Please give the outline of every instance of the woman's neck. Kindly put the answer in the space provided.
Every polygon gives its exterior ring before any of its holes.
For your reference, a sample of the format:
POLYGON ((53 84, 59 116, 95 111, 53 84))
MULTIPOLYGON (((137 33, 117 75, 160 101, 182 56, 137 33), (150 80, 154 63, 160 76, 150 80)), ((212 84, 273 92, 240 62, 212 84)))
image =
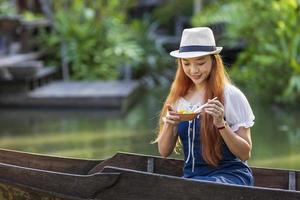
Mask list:
POLYGON ((200 92, 204 91, 205 87, 205 83, 201 84, 194 85, 194 90, 200 92))
POLYGON ((184 96, 186 100, 187 100, 194 104, 199 103, 203 103, 204 97, 205 88, 204 86, 200 87, 196 87, 196 84, 194 87, 190 88, 190 89, 186 95, 184 96))

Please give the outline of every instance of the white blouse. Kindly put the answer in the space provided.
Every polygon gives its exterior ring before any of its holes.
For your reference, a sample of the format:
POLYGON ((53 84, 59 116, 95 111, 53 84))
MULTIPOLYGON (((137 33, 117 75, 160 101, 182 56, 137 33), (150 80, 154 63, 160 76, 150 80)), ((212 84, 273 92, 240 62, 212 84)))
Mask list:
MULTIPOLYGON (((228 124, 231 128, 234 131, 238 131, 239 127, 243 127, 248 128, 253 126, 255 117, 248 101, 244 94, 236 87, 230 84, 225 85, 224 94, 224 98, 225 118, 228 124)), ((182 97, 176 102, 175 106, 176 110, 184 110, 193 111, 198 108, 201 104, 202 103, 193 104, 182 97)))

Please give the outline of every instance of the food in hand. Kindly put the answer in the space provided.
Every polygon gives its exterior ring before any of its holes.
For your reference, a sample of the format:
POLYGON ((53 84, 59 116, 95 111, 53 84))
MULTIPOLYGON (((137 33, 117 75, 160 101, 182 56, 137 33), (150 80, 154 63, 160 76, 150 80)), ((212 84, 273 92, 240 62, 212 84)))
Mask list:
POLYGON ((186 110, 178 110, 177 112, 180 114, 190 114, 194 112, 187 110, 186 110))

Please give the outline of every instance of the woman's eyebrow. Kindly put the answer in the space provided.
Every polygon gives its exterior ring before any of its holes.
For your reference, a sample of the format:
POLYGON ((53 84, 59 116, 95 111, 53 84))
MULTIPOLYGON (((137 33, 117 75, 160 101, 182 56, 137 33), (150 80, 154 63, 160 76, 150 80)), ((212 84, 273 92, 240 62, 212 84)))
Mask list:
POLYGON ((205 58, 203 57, 199 57, 201 58, 196 59, 196 61, 203 61, 201 60, 205 61, 205 58))
MULTIPOLYGON (((195 59, 195 61, 205 61, 205 58, 204 57, 200 57, 200 58, 195 59)), ((183 59, 183 61, 187 62, 191 61, 188 59, 183 59)))

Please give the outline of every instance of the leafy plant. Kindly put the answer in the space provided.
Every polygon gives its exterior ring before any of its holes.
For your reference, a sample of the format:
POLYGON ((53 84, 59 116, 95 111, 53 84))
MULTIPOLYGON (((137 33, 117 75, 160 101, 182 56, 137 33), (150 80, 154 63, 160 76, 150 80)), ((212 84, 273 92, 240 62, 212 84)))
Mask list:
POLYGON ((125 65, 130 65, 136 68, 142 61, 145 53, 141 45, 135 40, 136 34, 130 27, 126 20, 126 12, 127 6, 126 2, 121 2, 116 0, 106 1, 97 0, 84 3, 81 1, 76 0, 62 3, 61 1, 55 2, 54 29, 49 33, 42 34, 40 41, 45 49, 52 49, 54 54, 53 58, 60 58, 60 50, 61 44, 65 44, 65 51, 63 52, 70 64, 71 70, 71 77, 74 79, 118 79, 120 68, 125 65))
POLYGON ((173 32, 174 30, 174 26, 176 18, 180 16, 192 16, 193 12, 193 0, 184 0, 186 1, 179 0, 166 0, 164 4, 156 8, 153 13, 154 20, 155 20, 165 28, 166 28, 170 31, 168 32, 173 32))
POLYGON ((271 0, 265 1, 255 0, 239 2, 232 0, 228 0, 222 5, 216 4, 212 4, 203 12, 193 18, 193 25, 205 25, 218 22, 226 22, 226 34, 223 41, 225 45, 233 44, 237 41, 241 40, 245 41, 247 48, 239 55, 238 60, 232 68, 231 73, 234 79, 243 84, 256 93, 260 97, 267 102, 278 102, 294 100, 300 96, 300 89, 295 86, 300 74, 300 28, 298 24, 300 17, 300 2, 296 0, 279 0, 275 1, 271 0))
POLYGON ((17 15, 17 11, 12 1, 2 0, 0 0, 0 16, 13 16, 17 15))
POLYGON ((163 47, 160 43, 156 43, 151 31, 149 31, 149 27, 152 25, 152 21, 149 17, 145 17, 141 20, 133 20, 131 28, 137 32, 137 37, 135 38, 138 43, 143 45, 143 47, 147 53, 140 67, 137 68, 134 72, 134 77, 145 77, 148 83, 148 86, 154 86, 160 84, 165 84, 170 77, 167 76, 169 70, 174 71, 172 66, 170 65, 172 58, 168 55, 163 47))
POLYGON ((4 16, 9 17, 13 16, 14 17, 20 17, 25 21, 33 21, 37 19, 42 19, 45 17, 41 14, 32 12, 33 11, 28 10, 24 11, 21 13, 19 13, 14 2, 15 1, 1 0, 0 1, 0 16, 4 16))

